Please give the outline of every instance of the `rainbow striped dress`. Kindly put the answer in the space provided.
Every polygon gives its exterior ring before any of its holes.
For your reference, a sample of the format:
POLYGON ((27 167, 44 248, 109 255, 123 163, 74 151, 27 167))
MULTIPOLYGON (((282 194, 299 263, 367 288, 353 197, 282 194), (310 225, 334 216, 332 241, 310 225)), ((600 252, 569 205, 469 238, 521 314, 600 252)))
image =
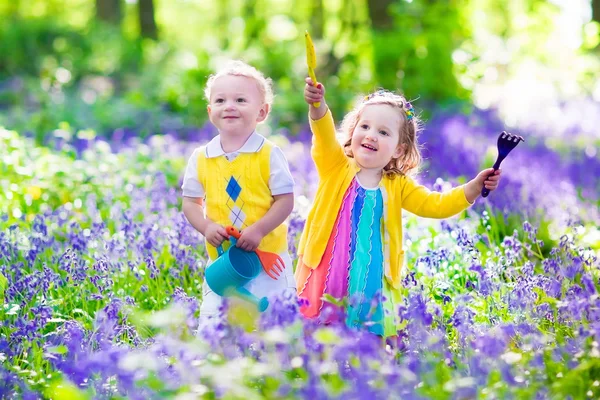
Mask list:
POLYGON ((329 323, 336 319, 344 318, 347 325, 354 328, 364 328, 375 334, 382 336, 396 335, 394 298, 398 297, 391 294, 391 288, 384 277, 382 235, 383 196, 380 187, 372 189, 362 187, 355 177, 345 194, 338 215, 321 261, 317 268, 312 269, 300 262, 296 272, 299 298, 308 300, 308 304, 302 305, 300 311, 306 318, 318 318, 324 323, 329 323), (338 299, 346 299, 343 308, 322 299, 325 294, 338 299))

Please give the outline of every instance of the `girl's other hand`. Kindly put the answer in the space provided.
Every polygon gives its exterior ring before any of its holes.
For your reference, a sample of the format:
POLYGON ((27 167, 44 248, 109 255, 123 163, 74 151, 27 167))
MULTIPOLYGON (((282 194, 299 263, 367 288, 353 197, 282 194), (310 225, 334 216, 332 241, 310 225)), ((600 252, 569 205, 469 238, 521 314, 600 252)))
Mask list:
POLYGON ((476 178, 476 180, 481 187, 480 190, 484 187, 491 191, 497 189, 501 176, 501 169, 495 170, 495 172, 493 168, 489 168, 480 172, 476 178))
POLYGON ((465 185, 465 195, 468 202, 472 204, 480 195, 482 190, 484 187, 491 191, 497 189, 500 180, 501 170, 496 170, 495 172, 493 168, 490 168, 480 171, 477 176, 465 185))
POLYGON ((212 245, 212 246, 217 247, 222 244, 223 241, 229 238, 229 236, 226 231, 224 227, 216 223, 210 223, 206 229, 204 234, 206 241, 212 245))

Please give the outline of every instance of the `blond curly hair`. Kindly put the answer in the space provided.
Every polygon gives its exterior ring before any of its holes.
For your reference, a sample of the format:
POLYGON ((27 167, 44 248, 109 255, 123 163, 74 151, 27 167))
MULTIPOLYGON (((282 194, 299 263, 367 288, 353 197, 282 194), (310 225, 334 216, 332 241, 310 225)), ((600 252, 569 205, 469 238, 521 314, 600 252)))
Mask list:
POLYGON ((255 80, 260 93, 261 93, 264 104, 268 105, 269 111, 273 102, 274 96, 272 80, 264 76, 264 74, 252 66, 240 60, 232 60, 228 62, 214 74, 210 75, 207 81, 204 92, 206 99, 210 102, 211 91, 214 83, 218 78, 229 75, 247 77, 255 80))

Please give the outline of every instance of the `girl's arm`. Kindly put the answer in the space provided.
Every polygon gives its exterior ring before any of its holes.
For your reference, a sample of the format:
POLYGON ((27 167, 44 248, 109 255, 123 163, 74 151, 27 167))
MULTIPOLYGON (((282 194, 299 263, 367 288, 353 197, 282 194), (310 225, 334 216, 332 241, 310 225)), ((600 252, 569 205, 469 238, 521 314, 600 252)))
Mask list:
POLYGON ((263 217, 254 224, 243 230, 240 238, 237 243, 237 246, 247 251, 255 251, 263 238, 284 222, 291 213, 294 206, 294 193, 287 193, 273 196, 274 202, 271 207, 263 217))
POLYGON ((321 83, 314 84, 310 78, 306 78, 305 93, 304 91, 305 100, 309 105, 309 119, 311 130, 313 133, 313 145, 311 149, 311 155, 315 163, 318 174, 322 178, 326 177, 336 168, 348 162, 347 158, 340 143, 337 141, 335 126, 332 115, 328 108, 324 98, 325 89, 321 83), (318 108, 312 105, 317 102, 321 102, 318 108))
POLYGON ((429 218, 447 218, 457 214, 472 205, 467 199, 464 185, 443 193, 431 191, 424 186, 418 184, 411 178, 407 177, 403 177, 404 183, 402 190, 402 208, 418 216, 429 218))

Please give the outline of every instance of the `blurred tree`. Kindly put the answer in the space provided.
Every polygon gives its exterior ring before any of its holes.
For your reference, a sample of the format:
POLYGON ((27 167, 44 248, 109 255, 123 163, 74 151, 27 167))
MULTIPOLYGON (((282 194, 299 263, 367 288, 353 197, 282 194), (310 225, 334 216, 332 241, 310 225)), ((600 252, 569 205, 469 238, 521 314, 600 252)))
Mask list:
POLYGON ((158 38, 158 32, 156 23, 155 18, 155 9, 153 0, 138 0, 138 9, 140 28, 140 33, 143 38, 147 38, 157 40, 158 38))
POLYGON ((310 27, 311 31, 311 36, 319 39, 323 37, 324 27, 324 17, 323 0, 312 0, 311 7, 310 27))
POLYGON ((121 4, 121 0, 95 0, 96 8, 96 15, 97 19, 106 22, 110 23, 114 25, 120 25, 123 16, 121 4))
POLYGON ((393 0, 368 0, 368 11, 372 24, 374 30, 381 31, 387 31, 393 28, 394 19, 389 11, 390 6, 393 2, 393 0))
POLYGON ((19 17, 20 0, 14 0, 12 1, 7 3, 8 10, 7 14, 12 17, 19 17))
POLYGON ((247 48, 259 38, 266 26, 266 18, 261 14, 257 8, 258 7, 257 0, 245 0, 243 10, 242 8, 241 15, 245 22, 244 29, 244 39, 243 48, 247 48))
POLYGON ((600 0, 592 0, 591 4, 592 10, 592 20, 597 22, 600 23, 600 0))
POLYGON ((463 17, 463 11, 470 0, 414 0, 410 2, 403 0, 369 0, 368 4, 371 30, 373 62, 373 68, 376 82, 383 87, 392 90, 399 88, 410 97, 421 97, 432 102, 442 102, 459 98, 469 98, 457 80, 452 55, 454 51, 468 35, 468 29, 463 17))
MULTIPOLYGON (((231 5, 229 0, 223 0, 216 2, 217 12, 217 23, 220 28, 216 30, 217 35, 220 44, 219 48, 225 49, 229 48, 230 40, 230 34, 227 28, 231 20, 232 5, 231 5)), ((255 4, 256 1, 249 2, 255 4)))

